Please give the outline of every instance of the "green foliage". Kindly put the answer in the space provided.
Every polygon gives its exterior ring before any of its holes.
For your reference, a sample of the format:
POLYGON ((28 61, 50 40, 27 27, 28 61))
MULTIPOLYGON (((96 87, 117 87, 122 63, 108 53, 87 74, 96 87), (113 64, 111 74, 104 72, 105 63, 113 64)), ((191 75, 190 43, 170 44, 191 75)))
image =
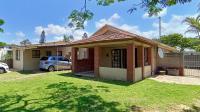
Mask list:
POLYGON ((22 46, 31 45, 31 41, 30 43, 29 39, 26 39, 20 42, 20 43, 22 46))
POLYGON ((190 39, 184 37, 184 38, 181 39, 180 42, 179 46, 177 46, 181 48, 180 51, 181 52, 185 51, 183 50, 187 48, 192 48, 192 43, 190 39))
POLYGON ((196 17, 188 17, 183 21, 189 25, 189 26, 186 32, 187 34, 187 32, 196 33, 198 38, 200 38, 200 15, 195 18, 196 17))
POLYGON ((68 42, 70 41, 69 37, 66 35, 63 36, 63 41, 68 42))
MULTIPOLYGON (((159 12, 162 11, 163 8, 172 6, 178 4, 184 4, 189 2, 192 0, 139 0, 139 2, 138 4, 134 4, 128 11, 130 13, 131 13, 139 8, 142 8, 149 13, 149 16, 158 15, 159 12)), ((84 6, 85 7, 81 8, 81 11, 75 10, 73 10, 68 18, 74 23, 77 29, 84 29, 84 25, 85 21, 91 20, 94 14, 89 10, 86 9, 86 1, 88 0, 85 0, 84 6), (82 9, 85 9, 85 11, 82 11, 82 9)), ((121 2, 126 1, 128 0, 95 0, 97 1, 97 5, 108 6, 117 2, 121 2)))
POLYGON ((8 45, 4 42, 0 42, 0 46, 5 46, 8 45))
POLYGON ((64 35, 63 37, 63 41, 68 42, 74 39, 73 35, 64 35))
MULTIPOLYGON (((4 20, 0 19, 0 26, 4 24, 5 23, 4 20)), ((5 31, 1 28, 0 29, 0 33, 3 32, 5 31)))
POLYGON ((73 22, 71 23, 74 23, 76 27, 76 29, 84 29, 84 23, 87 21, 92 19, 94 14, 89 10, 82 11, 74 10, 73 10, 68 18, 73 22))
POLYGON ((200 45, 196 45, 198 46, 194 46, 194 49, 198 52, 200 52, 200 45))
POLYGON ((192 41, 188 38, 183 37, 183 35, 175 33, 176 34, 173 34, 161 36, 160 41, 161 42, 168 45, 172 47, 176 47, 180 48, 180 52, 183 52, 185 48, 190 48, 194 45, 192 45, 192 41))
POLYGON ((190 40, 192 44, 191 48, 197 51, 198 52, 200 52, 200 39, 196 38, 187 38, 190 39, 190 40))
POLYGON ((107 6, 116 2, 116 1, 120 2, 125 1, 127 0, 97 0, 97 4, 100 5, 107 6))

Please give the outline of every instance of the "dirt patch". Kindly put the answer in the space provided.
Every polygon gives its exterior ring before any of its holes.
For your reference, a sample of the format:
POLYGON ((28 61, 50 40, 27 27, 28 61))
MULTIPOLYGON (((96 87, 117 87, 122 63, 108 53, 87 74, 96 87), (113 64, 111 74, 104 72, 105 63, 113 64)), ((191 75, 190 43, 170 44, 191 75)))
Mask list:
POLYGON ((195 77, 191 77, 177 76, 162 75, 159 75, 149 78, 160 82, 173 83, 180 84, 195 85, 200 85, 200 78, 195 77))

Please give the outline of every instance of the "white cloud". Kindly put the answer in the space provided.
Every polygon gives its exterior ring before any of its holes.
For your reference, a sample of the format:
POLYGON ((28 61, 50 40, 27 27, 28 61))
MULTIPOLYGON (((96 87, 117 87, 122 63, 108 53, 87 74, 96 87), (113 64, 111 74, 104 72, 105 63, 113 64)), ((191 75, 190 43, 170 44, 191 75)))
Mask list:
POLYGON ((160 16, 161 17, 165 16, 167 13, 167 8, 164 8, 163 10, 156 15, 154 15, 150 17, 148 13, 149 12, 144 13, 142 17, 145 19, 150 18, 156 18, 160 16))
POLYGON ((19 31, 20 32, 16 32, 16 36, 19 37, 25 37, 26 36, 23 32, 19 31))
MULTIPOLYGON (((97 29, 101 27, 106 24, 112 25, 114 26, 125 30, 139 35, 142 35, 148 38, 157 38, 159 35, 159 31, 158 20, 152 23, 152 29, 148 31, 141 31, 137 25, 121 24, 120 25, 118 21, 122 18, 116 13, 115 14, 110 17, 111 18, 105 19, 105 18, 100 20, 96 22, 96 27, 97 29)), ((189 36, 194 37, 194 34, 185 34, 185 32, 188 26, 187 25, 183 23, 183 19, 184 21, 185 17, 192 16, 197 16, 197 14, 193 14, 195 15, 181 15, 183 16, 176 15, 172 15, 171 19, 168 21, 163 21, 161 22, 162 26, 162 35, 165 35, 173 33, 180 33, 186 36, 189 36)), ((166 14, 163 11, 162 15, 166 14)))
POLYGON ((116 24, 117 20, 119 20, 121 17, 116 13, 115 13, 109 18, 107 19, 103 18, 105 19, 100 19, 99 21, 95 23, 96 25, 97 30, 98 29, 105 25, 106 24, 113 25, 114 26, 118 25, 116 24))
POLYGON ((123 29, 130 32, 140 34, 140 32, 138 26, 131 25, 125 24, 121 24, 123 25, 118 24, 118 21, 122 18, 118 15, 120 14, 115 13, 109 18, 107 19, 103 18, 105 19, 100 19, 100 20, 96 22, 96 28, 98 29, 105 25, 106 24, 107 24, 117 27, 121 29, 123 29))
MULTIPOLYGON (((62 40, 62 36, 65 34, 69 35, 73 35, 74 36, 74 40, 78 40, 82 38, 82 35, 86 32, 88 34, 90 33, 86 31, 85 31, 81 29, 82 30, 76 30, 72 29, 67 26, 67 27, 59 25, 58 25, 51 24, 47 25, 47 27, 39 26, 35 27, 35 33, 38 35, 40 35, 43 30, 44 30, 47 36, 51 35, 52 36, 53 36, 55 40, 61 40, 62 40)), ((53 41, 54 41, 54 40, 50 40, 53 41)), ((87 24, 86 22, 85 24, 87 24)))
POLYGON ((56 36, 55 35, 54 40, 59 41, 59 40, 63 40, 63 36, 56 36))
MULTIPOLYGON (((196 14, 192 15, 172 15, 171 19, 168 21, 167 22, 163 21, 161 23, 161 27, 162 35, 165 35, 173 33, 179 33, 185 35, 183 36, 194 37, 195 35, 196 34, 188 33, 186 35, 185 31, 187 30, 188 24, 187 26, 184 22, 183 24, 183 20, 187 17, 192 16, 194 17, 198 15, 196 14)), ((152 37, 158 37, 159 26, 158 22, 153 22, 152 26, 153 28, 153 30, 145 32, 142 33, 146 36, 149 35, 152 37)))

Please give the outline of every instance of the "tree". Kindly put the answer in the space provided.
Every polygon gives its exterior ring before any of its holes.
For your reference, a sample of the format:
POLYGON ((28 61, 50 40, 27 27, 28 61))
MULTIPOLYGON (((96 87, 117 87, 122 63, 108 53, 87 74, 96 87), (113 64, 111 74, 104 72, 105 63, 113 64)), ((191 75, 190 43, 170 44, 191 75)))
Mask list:
POLYGON ((185 23, 189 25, 189 26, 186 32, 187 34, 187 32, 196 33, 198 38, 200 39, 200 15, 195 18, 196 17, 187 17, 184 21, 185 23))
POLYGON ((191 41, 192 45, 191 48, 195 50, 196 52, 200 52, 200 39, 196 38, 187 38, 191 41))
POLYGON ((68 42, 70 41, 69 36, 65 35, 63 37, 63 41, 68 42))
POLYGON ((30 43, 29 39, 26 39, 22 41, 21 40, 20 45, 24 46, 31 45, 31 41, 30 43))
POLYGON ((192 48, 192 43, 190 39, 188 38, 183 37, 183 35, 175 33, 176 34, 165 35, 160 37, 159 41, 162 43, 169 45, 169 46, 179 48, 180 52, 182 52, 187 48, 192 48))
POLYGON ((69 35, 64 35, 63 37, 63 41, 68 42, 69 42, 75 38, 71 35, 67 36, 69 35))
MULTIPOLYGON (((4 23, 4 22, 1 18, 0 20, 0 25, 1 27, 4 23)), ((0 33, 3 32, 5 31, 1 28, 0 29, 0 33)))
POLYGON ((0 46, 6 46, 7 44, 3 42, 0 42, 0 46))
MULTIPOLYGON (((143 8, 144 10, 148 12, 149 16, 157 15, 163 8, 172 6, 178 4, 184 4, 192 1, 190 0, 137 0, 140 2, 133 5, 127 12, 132 13, 138 9, 139 8, 143 8)), ((89 0, 84 0, 84 4, 81 10, 73 10, 69 16, 68 18, 72 21, 71 22, 75 24, 74 26, 78 29, 84 29, 84 25, 85 21, 91 20, 93 17, 93 12, 88 9, 87 8, 87 1, 91 1, 89 0)), ((117 2, 129 1, 127 0, 95 0, 97 1, 97 5, 106 6, 108 6, 117 2)), ((135 0, 131 0, 133 1, 135 0)))
POLYGON ((39 43, 41 44, 45 43, 46 39, 44 38, 46 38, 44 29, 41 34, 39 43))
POLYGON ((82 39, 87 39, 88 37, 87 33, 84 33, 82 37, 82 39))

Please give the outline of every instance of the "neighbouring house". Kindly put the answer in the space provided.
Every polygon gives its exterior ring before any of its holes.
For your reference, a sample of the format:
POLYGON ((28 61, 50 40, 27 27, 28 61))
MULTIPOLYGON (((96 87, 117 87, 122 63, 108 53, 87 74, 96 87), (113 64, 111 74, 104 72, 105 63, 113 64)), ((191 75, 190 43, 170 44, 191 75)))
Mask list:
POLYGON ((162 48, 164 52, 176 52, 176 49, 144 37, 119 29, 109 25, 105 25, 96 32, 89 38, 77 41, 71 43, 72 51, 72 72, 78 75, 88 75, 102 78, 107 79, 127 81, 134 81, 132 82, 138 81, 155 74, 157 66, 157 49, 162 48))
POLYGON ((1 46, 0 49, 0 61, 8 64, 9 68, 12 68, 13 66, 12 53, 12 49, 11 45, 6 45, 8 46, 1 46))
POLYGON ((67 46, 71 43, 70 42, 58 41, 56 42, 50 42, 42 44, 35 44, 24 46, 18 46, 16 45, 12 47, 13 53, 13 68, 19 70, 39 70, 39 68, 40 58, 44 56, 63 56, 69 59, 71 59, 71 48, 67 46))
POLYGON ((12 50, 11 46, 3 46, 1 47, 0 48, 0 60, 5 60, 5 55, 9 54, 12 55, 12 50))

